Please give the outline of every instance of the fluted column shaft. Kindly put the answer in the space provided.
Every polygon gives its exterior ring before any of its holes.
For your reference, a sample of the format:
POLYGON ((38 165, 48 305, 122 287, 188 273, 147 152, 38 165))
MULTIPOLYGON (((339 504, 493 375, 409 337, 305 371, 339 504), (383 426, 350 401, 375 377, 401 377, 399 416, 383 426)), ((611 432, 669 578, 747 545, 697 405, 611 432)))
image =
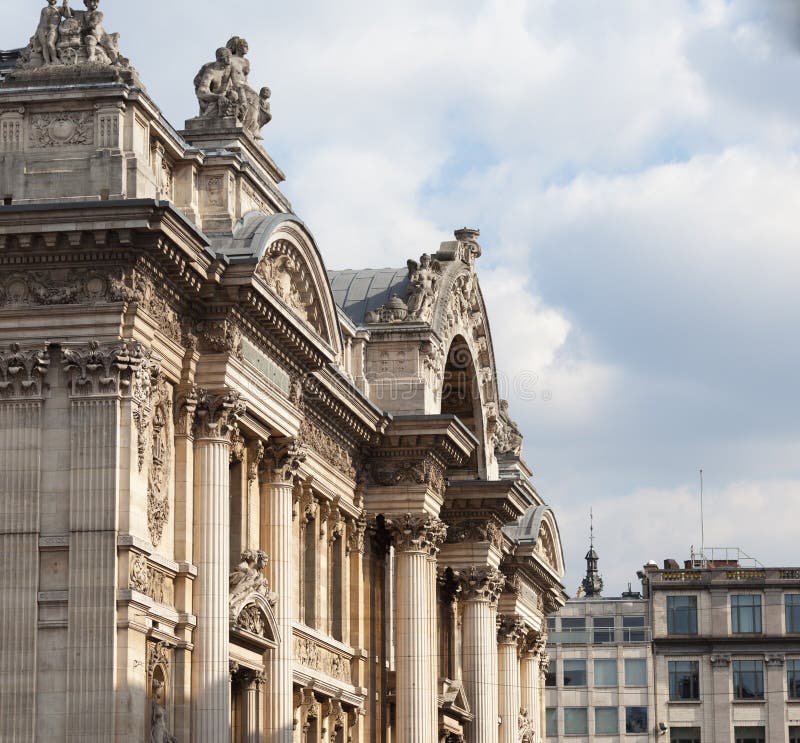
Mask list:
POLYGON ((229 608, 230 492, 230 431, 241 409, 232 395, 215 395, 200 393, 198 400, 195 429, 194 466, 194 537, 195 559, 198 571, 193 590, 194 606, 197 622, 194 638, 192 720, 192 740, 196 743, 226 743, 230 738, 229 608))
POLYGON ((537 740, 543 736, 543 732, 540 728, 539 679, 540 674, 537 654, 527 649, 522 655, 520 660, 521 692, 521 707, 526 710, 528 719, 537 735, 537 740))
POLYGON ((435 571, 431 567, 431 559, 444 537, 446 528, 438 519, 427 516, 406 516, 387 521, 396 547, 396 627, 395 636, 396 658, 395 664, 397 696, 396 721, 397 743, 429 743, 436 740, 437 702, 432 680, 431 666, 436 647, 431 631, 432 625, 431 609, 435 596, 435 571))
POLYGON ((504 582, 502 574, 491 568, 481 567, 462 572, 458 576, 462 589, 463 610, 462 621, 462 664, 464 689, 475 719, 467 727, 467 743, 498 743, 498 662, 496 632, 496 609, 498 596, 504 582))
POLYGON ((291 743, 293 732, 293 629, 295 605, 293 559, 292 473, 303 456, 289 442, 266 449, 264 467, 260 470, 261 483, 261 531, 260 540, 270 559, 266 569, 271 589, 278 595, 274 610, 280 634, 278 647, 266 655, 267 679, 266 690, 266 739, 272 743, 291 743))
POLYGON ((519 715, 521 704, 521 688, 520 669, 518 655, 518 641, 523 629, 521 621, 515 615, 501 615, 498 636, 498 674, 499 678, 498 695, 499 714, 501 719, 499 734, 499 743, 518 743, 519 715))

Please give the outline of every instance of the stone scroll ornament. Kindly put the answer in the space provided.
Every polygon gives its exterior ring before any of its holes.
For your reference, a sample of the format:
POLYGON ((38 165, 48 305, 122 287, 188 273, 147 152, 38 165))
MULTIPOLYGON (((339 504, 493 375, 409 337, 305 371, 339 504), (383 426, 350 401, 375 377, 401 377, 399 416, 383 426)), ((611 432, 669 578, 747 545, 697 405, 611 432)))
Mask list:
POLYGON ((245 58, 249 48, 246 40, 234 35, 225 46, 216 50, 216 60, 203 65, 193 81, 200 109, 200 118, 221 120, 227 118, 235 118, 249 135, 256 139, 262 139, 261 130, 271 119, 270 100, 271 92, 268 87, 262 87, 258 93, 247 83, 250 70, 250 62, 245 58))
POLYGON ((57 4, 58 0, 47 0, 48 4, 41 10, 39 22, 34 34, 20 56, 17 67, 27 70, 64 65, 91 65, 99 67, 113 66, 130 69, 130 61, 120 55, 118 45, 119 33, 107 33, 103 25, 103 13, 98 10, 99 0, 84 0, 85 10, 73 10, 67 0, 62 0, 61 6, 57 4))

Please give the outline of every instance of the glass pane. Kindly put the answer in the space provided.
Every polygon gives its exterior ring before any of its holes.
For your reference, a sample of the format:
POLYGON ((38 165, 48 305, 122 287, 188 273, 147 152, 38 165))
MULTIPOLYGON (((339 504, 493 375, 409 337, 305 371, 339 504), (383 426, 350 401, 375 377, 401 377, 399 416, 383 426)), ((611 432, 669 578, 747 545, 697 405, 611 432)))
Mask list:
POLYGON ((697 598, 694 596, 667 596, 667 612, 668 634, 697 634, 697 598))
POLYGON ((786 660, 787 670, 787 685, 788 697, 791 699, 800 699, 800 660, 786 660))
POLYGON ((546 708, 546 736, 558 736, 558 725, 557 716, 558 712, 557 708, 546 708))
POLYGON ((562 631, 569 630, 585 630, 586 626, 585 618, 575 618, 563 617, 561 620, 561 625, 562 631))
POLYGON ((647 707, 626 707, 626 733, 644 733, 648 732, 647 717, 647 707))
POLYGON ((644 616, 625 616, 623 619, 623 642, 641 642, 645 641, 644 620, 644 616))
POLYGON ((785 620, 787 633, 800 633, 800 594, 785 594, 785 620))
POLYGON ((588 734, 588 717, 586 708, 566 707, 564 710, 564 735, 584 735, 588 734))
POLYGON ((595 617, 593 620, 593 643, 609 643, 614 641, 614 617, 595 617))
POLYGON ((733 673, 734 695, 736 699, 762 699, 764 690, 763 687, 763 666, 761 661, 745 661, 733 661, 733 673))
POLYGON ((618 734, 619 728, 619 723, 618 708, 614 707, 597 707, 595 710, 595 734, 618 734))
POLYGON ((545 687, 557 687, 555 667, 551 667, 553 668, 549 668, 545 675, 545 687))
POLYGON ((670 700, 692 700, 699 699, 699 663, 696 661, 669 661, 668 665, 670 700))
POLYGON ((568 687, 580 686, 582 687, 587 685, 587 673, 585 660, 563 660, 563 686, 568 687))
POLYGON ((789 726, 789 735, 790 743, 800 743, 800 726, 789 726))
POLYGON ((690 728, 686 727, 682 728, 674 727, 670 727, 670 743, 701 743, 701 737, 700 728, 690 728))
POLYGON ((614 659, 596 659, 594 662, 594 686, 617 686, 617 661, 614 659))
POLYGON ((765 743, 765 733, 763 727, 735 727, 735 739, 736 743, 765 743))
POLYGON ((642 659, 625 659, 625 686, 647 686, 646 669, 646 660, 642 659))

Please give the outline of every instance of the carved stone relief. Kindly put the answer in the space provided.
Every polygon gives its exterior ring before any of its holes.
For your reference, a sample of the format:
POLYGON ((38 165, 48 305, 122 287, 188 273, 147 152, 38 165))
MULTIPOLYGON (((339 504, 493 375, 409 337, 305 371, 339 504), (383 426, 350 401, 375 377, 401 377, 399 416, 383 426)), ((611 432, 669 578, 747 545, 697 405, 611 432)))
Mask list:
POLYGON ((30 145, 36 148, 57 147, 73 145, 94 145, 94 116, 92 112, 65 112, 63 113, 54 113, 36 114, 31 117, 30 132, 30 145))
POLYGON ((521 452, 523 440, 520 430, 517 424, 510 419, 508 412, 508 402, 505 400, 500 400, 500 413, 497 419, 496 431, 494 438, 494 446, 495 452, 498 456, 507 455, 519 456, 521 452))
POLYGON ((277 603, 277 595, 269 589, 269 584, 262 572, 268 561, 267 555, 262 551, 245 550, 241 555, 241 561, 235 570, 229 575, 229 610, 230 620, 235 626, 262 637, 266 636, 268 621, 254 596, 261 596, 271 607, 277 603))
POLYGON ((151 565, 144 555, 137 555, 131 559, 129 575, 129 587, 148 596, 158 603, 174 607, 174 581, 168 574, 151 565))
POLYGON ((406 483, 422 485, 427 485, 438 493, 443 494, 446 487, 443 468, 436 462, 430 459, 399 461, 392 460, 381 460, 373 461, 368 467, 367 473, 370 479, 375 485, 390 486, 406 483))
POLYGON ((337 680, 350 684, 351 682, 350 664, 348 659, 308 638, 294 636, 294 651, 295 659, 299 664, 326 674, 337 680))
POLYGON ((299 436, 307 448, 313 450, 334 467, 348 477, 355 479, 357 473, 354 464, 353 456, 349 450, 340 444, 331 436, 323 431, 319 426, 313 425, 305 419, 301 423, 299 436))
POLYGON ((503 544, 503 536, 501 528, 495 522, 490 519, 468 519, 449 525, 447 537, 447 542, 451 543, 485 541, 489 542, 499 550, 503 544))
POLYGON ((148 476, 147 507, 147 520, 151 541, 155 547, 160 543, 164 530, 169 518, 169 482, 172 470, 173 441, 172 404, 172 386, 160 379, 154 389, 152 404, 153 415, 150 425, 150 458, 148 476))
POLYGON ((62 366, 69 378, 72 395, 79 396, 122 394, 130 393, 132 378, 149 360, 149 352, 141 343, 123 341, 103 346, 93 339, 85 348, 62 348, 62 366))

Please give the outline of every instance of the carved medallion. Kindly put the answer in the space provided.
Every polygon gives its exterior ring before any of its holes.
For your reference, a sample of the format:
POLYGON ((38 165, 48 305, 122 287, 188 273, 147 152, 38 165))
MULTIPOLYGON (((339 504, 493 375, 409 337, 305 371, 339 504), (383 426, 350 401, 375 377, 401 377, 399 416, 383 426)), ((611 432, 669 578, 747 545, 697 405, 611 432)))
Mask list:
POLYGON ((92 145, 94 141, 94 118, 92 112, 66 112, 58 113, 35 114, 31 118, 31 147, 52 147, 72 145, 92 145))

